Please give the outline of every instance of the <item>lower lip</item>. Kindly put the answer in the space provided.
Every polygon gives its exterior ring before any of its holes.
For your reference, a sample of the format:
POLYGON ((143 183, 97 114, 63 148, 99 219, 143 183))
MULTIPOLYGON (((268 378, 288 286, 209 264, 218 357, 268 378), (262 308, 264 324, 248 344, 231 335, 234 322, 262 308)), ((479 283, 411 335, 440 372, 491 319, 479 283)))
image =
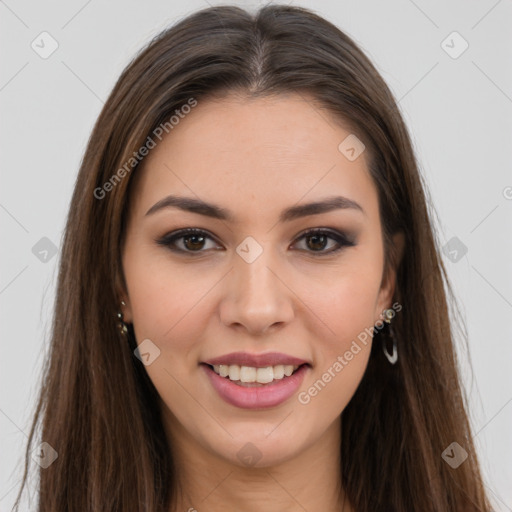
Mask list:
POLYGON ((207 364, 201 364, 209 378, 212 385, 223 400, 232 405, 240 408, 249 409, 258 409, 274 407, 279 405, 291 397, 299 388, 309 367, 306 365, 301 366, 297 371, 290 376, 261 386, 253 387, 244 387, 236 384, 228 378, 222 377, 216 373, 207 364))

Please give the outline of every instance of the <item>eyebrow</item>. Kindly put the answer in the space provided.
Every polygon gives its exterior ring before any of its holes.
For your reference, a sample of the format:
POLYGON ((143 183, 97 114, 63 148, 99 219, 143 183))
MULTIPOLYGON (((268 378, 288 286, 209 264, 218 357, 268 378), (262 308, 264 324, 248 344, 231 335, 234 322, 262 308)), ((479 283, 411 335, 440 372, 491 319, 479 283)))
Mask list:
MULTIPOLYGON (((145 214, 147 216, 166 208, 175 208, 213 218, 233 222, 235 218, 234 214, 228 210, 217 205, 205 202, 199 199, 170 195, 156 202, 145 214)), ((333 196, 322 200, 286 208, 281 214, 279 220, 280 223, 294 220, 303 217, 325 213, 335 210, 342 209, 351 209, 366 214, 360 204, 348 198, 341 196, 333 196)))

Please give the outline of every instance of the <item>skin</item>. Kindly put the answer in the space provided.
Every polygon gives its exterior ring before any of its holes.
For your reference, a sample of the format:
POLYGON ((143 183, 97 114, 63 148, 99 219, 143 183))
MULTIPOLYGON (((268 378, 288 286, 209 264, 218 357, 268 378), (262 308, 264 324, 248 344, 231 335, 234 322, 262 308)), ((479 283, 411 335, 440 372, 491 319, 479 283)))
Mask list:
POLYGON ((384 275, 384 252, 376 189, 367 170, 367 152, 350 162, 337 148, 350 133, 305 95, 250 99, 230 94, 221 99, 201 101, 145 158, 143 168, 138 170, 122 254, 127 289, 120 291, 125 322, 133 323, 137 342, 150 338, 161 354, 145 369, 160 394, 165 425, 179 473, 181 494, 174 510, 221 511, 250 511, 340 510, 344 495, 339 483, 340 415, 359 385, 368 362, 371 339, 355 356, 307 405, 299 402, 297 394, 277 407, 257 411, 238 408, 224 402, 213 389, 199 362, 234 351, 261 353, 278 351, 308 360, 312 366, 298 392, 307 391, 349 348, 358 335, 381 318, 382 311, 393 304, 395 272, 384 275), (234 223, 168 207, 146 216, 146 211, 168 194, 199 198, 233 211, 234 223), (359 203, 364 211, 343 208, 278 224, 279 213, 286 207, 322 199, 339 194, 359 203), (200 228, 212 237, 204 241, 182 238, 174 244, 188 253, 176 253, 154 241, 180 228, 200 228), (329 254, 339 244, 329 237, 324 242, 298 236, 308 228, 327 228, 352 235, 356 243, 329 254), (235 250, 248 235, 254 238, 264 251, 254 262, 248 264, 235 250), (256 446, 261 459, 249 468, 236 454, 249 442, 256 446))

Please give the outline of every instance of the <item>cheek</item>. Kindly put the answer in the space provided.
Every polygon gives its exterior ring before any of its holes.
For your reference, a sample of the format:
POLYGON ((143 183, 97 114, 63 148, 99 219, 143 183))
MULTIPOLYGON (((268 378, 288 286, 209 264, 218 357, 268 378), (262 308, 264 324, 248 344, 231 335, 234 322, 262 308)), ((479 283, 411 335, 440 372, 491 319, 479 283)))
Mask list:
POLYGON ((316 368, 302 395, 301 403, 314 402, 314 407, 328 414, 338 414, 345 408, 359 385, 366 369, 372 345, 372 328, 374 324, 375 306, 379 291, 381 278, 379 261, 373 261, 372 265, 347 264, 342 272, 332 279, 322 294, 311 293, 306 301, 321 321, 317 321, 316 332, 326 333, 317 336, 314 351, 314 358, 316 362, 316 368))
POLYGON ((189 375, 197 370, 204 327, 200 319, 212 314, 206 310, 208 293, 217 281, 212 276, 201 279, 192 279, 184 273, 170 272, 168 262, 154 261, 133 254, 126 257, 126 282, 130 299, 135 336, 138 344, 144 343, 148 338, 151 342, 150 347, 157 356, 144 368, 162 398, 172 410, 179 409, 188 412, 192 404, 184 391, 189 385, 189 375))
POLYGON ((315 369, 300 399, 301 403, 306 404, 314 401, 313 407, 332 419, 342 412, 351 399, 360 383, 366 369, 372 346, 372 336, 373 316, 376 292, 375 287, 371 281, 364 281, 362 276, 357 279, 353 276, 343 282, 325 301, 322 318, 329 327, 330 336, 317 336, 314 352, 315 369))
POLYGON ((375 305, 378 297, 379 285, 379 281, 371 275, 371 272, 358 272, 350 275, 343 279, 338 285, 336 293, 332 292, 332 297, 329 303, 329 319, 333 326, 332 329, 336 334, 336 338, 343 341, 357 336, 361 331, 372 326, 374 321, 375 305))
POLYGON ((329 273, 325 273, 321 286, 310 280, 302 290, 301 296, 304 302, 314 314, 308 316, 311 322, 316 322, 316 331, 321 328, 321 339, 326 341, 327 352, 334 350, 342 350, 345 344, 367 328, 370 328, 375 320, 375 308, 379 294, 381 277, 379 261, 367 264, 347 262, 347 264, 329 273))
POLYGON ((185 415, 198 412, 194 407, 194 402, 185 390, 191 386, 189 380, 192 372, 197 371, 199 354, 204 327, 200 320, 212 315, 208 309, 208 293, 218 280, 212 275, 205 275, 204 279, 188 272, 180 272, 173 270, 165 258, 146 253, 133 251, 127 254, 125 260, 125 273, 132 314, 135 335, 138 345, 148 339, 156 346, 157 357, 145 367, 146 372, 163 400, 171 410, 179 409, 185 415))
POLYGON ((198 323, 192 320, 204 311, 207 295, 217 281, 216 276, 207 273, 203 276, 198 277, 197 272, 174 270, 165 255, 155 255, 152 251, 134 250, 127 253, 124 262, 125 273, 133 321, 137 340, 149 338, 163 345, 161 349, 166 349, 165 344, 174 339, 178 344, 186 342, 185 332, 193 332, 193 326, 198 323))

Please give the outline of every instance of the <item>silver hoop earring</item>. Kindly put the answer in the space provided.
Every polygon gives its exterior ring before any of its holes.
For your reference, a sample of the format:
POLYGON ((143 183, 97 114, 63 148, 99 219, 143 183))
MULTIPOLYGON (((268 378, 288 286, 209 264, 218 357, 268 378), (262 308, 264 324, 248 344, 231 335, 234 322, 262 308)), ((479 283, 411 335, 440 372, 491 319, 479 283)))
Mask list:
POLYGON ((384 314, 384 321, 388 324, 389 336, 392 341, 392 353, 390 354, 387 349, 387 345, 386 344, 387 340, 385 336, 382 339, 382 346, 384 354, 390 363, 394 365, 397 362, 398 358, 397 340, 393 329, 391 325, 391 320, 395 314, 394 310, 390 309, 386 309, 383 314, 384 314))

